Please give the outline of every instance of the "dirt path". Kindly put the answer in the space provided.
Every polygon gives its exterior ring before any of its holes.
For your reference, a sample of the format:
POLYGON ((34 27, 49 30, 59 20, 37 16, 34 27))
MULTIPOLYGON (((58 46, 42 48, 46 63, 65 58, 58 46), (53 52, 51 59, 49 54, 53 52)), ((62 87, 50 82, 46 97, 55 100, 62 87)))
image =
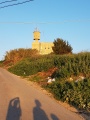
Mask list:
POLYGON ((0 120, 71 120, 84 120, 81 116, 67 109, 54 100, 49 96, 48 95, 43 93, 42 90, 37 89, 33 84, 29 82, 29 83, 25 80, 18 77, 17 76, 10 73, 4 69, 0 68, 0 120))

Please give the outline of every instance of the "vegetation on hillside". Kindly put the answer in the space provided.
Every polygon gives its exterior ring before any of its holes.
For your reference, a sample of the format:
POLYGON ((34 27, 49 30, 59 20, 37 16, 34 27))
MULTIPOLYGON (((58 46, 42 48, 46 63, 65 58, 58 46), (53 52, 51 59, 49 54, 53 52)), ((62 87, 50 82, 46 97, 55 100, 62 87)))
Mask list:
MULTIPOLYGON (((50 76, 53 77, 57 80, 56 81, 49 85, 42 86, 44 87, 53 93, 55 97, 56 98, 63 101, 75 106, 80 109, 85 109, 90 110, 90 93, 89 95, 90 87, 90 53, 88 52, 85 53, 83 53, 68 55, 48 55, 40 56, 33 58, 26 58, 19 62, 13 66, 9 68, 9 71, 14 73, 15 74, 22 76, 28 76, 33 75, 39 72, 42 72, 47 71, 52 68, 57 68, 57 71, 56 71, 50 76), (82 76, 83 78, 84 79, 79 79, 79 76, 82 76), (72 81, 69 79, 72 78, 72 81)), ((35 76, 35 80, 36 78, 38 83, 39 79, 39 77, 41 81, 41 77, 35 76)), ((45 81, 47 79, 42 79, 42 81, 45 81)))
POLYGON ((65 40, 58 38, 55 40, 54 40, 53 44, 54 42, 54 46, 52 48, 54 53, 57 54, 63 55, 64 54, 68 54, 72 53, 72 49, 71 44, 70 46, 68 41, 66 42, 65 40))
POLYGON ((12 67, 9 68, 9 71, 13 72, 15 74, 22 76, 28 76, 34 74, 38 73, 36 72, 46 71, 52 67, 54 66, 53 60, 52 56, 37 56, 39 57, 28 58, 24 59, 16 64, 12 67))
POLYGON ((0 67, 2 67, 4 62, 4 60, 1 60, 0 63, 0 67))
POLYGON ((16 64, 8 70, 15 72, 16 74, 16 71, 18 75, 22 75, 23 77, 24 73, 23 75, 24 71, 26 76, 30 75, 35 74, 38 72, 45 71, 53 67, 53 68, 56 67, 59 69, 53 74, 53 77, 55 77, 59 79, 60 79, 64 78, 63 79, 74 76, 77 76, 81 74, 85 77, 88 77, 90 72, 90 53, 80 53, 82 54, 68 55, 48 55, 40 56, 32 58, 28 58, 24 59, 16 64))
POLYGON ((84 109, 90 111, 90 93, 89 95, 90 87, 90 52, 75 54, 70 54, 58 55, 52 54, 40 56, 36 50, 26 49, 16 49, 6 53, 5 60, 0 62, 0 64, 5 63, 9 65, 9 66, 8 70, 13 73, 20 76, 29 76, 33 75, 33 79, 30 78, 30 79, 36 81, 34 82, 42 83, 42 85, 45 89, 49 90, 53 94, 55 98, 64 102, 66 102, 80 109, 84 109), (57 69, 51 74, 46 74, 49 75, 53 78, 55 78, 55 82, 52 82, 54 83, 48 85, 43 83, 47 83, 46 78, 38 75, 41 75, 36 73, 44 73, 48 71, 50 72, 53 68, 57 69))
POLYGON ((19 61, 20 61, 25 58, 36 56, 40 55, 39 54, 37 50, 35 49, 34 49, 26 48, 28 49, 21 48, 12 50, 6 52, 5 58, 5 62, 6 64, 9 63, 15 64, 16 63, 19 61))
POLYGON ((82 110, 82 109, 90 111, 90 77, 89 79, 85 79, 81 81, 75 82, 76 81, 68 82, 70 81, 60 82, 61 81, 55 82, 45 87, 53 94, 55 95, 53 96, 57 99, 70 104, 71 105, 75 106, 77 108, 82 110))

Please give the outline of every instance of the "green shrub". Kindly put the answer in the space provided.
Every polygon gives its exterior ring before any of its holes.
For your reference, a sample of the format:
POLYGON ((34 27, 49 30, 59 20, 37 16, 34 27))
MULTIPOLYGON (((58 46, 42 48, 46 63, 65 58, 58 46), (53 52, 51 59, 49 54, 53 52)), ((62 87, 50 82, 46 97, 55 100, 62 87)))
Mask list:
POLYGON ((53 83, 48 86, 48 89, 51 90, 49 91, 53 93, 55 98, 64 102, 66 102, 80 109, 85 109, 90 110, 90 93, 89 95, 90 87, 90 79, 84 79, 86 80, 75 82, 63 82, 65 83, 57 82, 53 83))
POLYGON ((29 59, 25 59, 17 63, 17 64, 10 68, 8 70, 13 73, 21 76, 28 76, 34 74, 38 73, 36 72, 46 71, 54 66, 53 63, 53 59, 48 58, 50 59, 46 58, 48 57, 44 58, 43 57, 36 59, 32 60, 28 58, 29 59))
POLYGON ((57 72, 55 73, 55 77, 57 77, 59 79, 63 78, 67 78, 73 75, 76 76, 77 76, 82 73, 83 74, 85 75, 83 76, 88 76, 90 72, 90 53, 81 54, 83 53, 79 54, 73 55, 47 55, 39 56, 35 58, 36 57, 32 57, 25 59, 24 59, 16 64, 12 67, 9 70, 14 73, 18 75, 26 75, 26 76, 34 74, 38 72, 45 71, 51 68, 56 67, 58 68, 57 72))

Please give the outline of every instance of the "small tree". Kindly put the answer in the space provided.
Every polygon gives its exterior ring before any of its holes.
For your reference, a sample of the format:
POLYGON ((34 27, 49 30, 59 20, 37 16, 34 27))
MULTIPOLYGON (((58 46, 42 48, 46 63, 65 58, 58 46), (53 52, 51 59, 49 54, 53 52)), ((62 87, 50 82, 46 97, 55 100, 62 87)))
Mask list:
POLYGON ((53 44, 54 42, 54 46, 52 48, 54 53, 57 54, 65 54, 72 53, 72 48, 69 44, 67 40, 67 42, 62 39, 58 38, 55 40, 54 40, 53 44))

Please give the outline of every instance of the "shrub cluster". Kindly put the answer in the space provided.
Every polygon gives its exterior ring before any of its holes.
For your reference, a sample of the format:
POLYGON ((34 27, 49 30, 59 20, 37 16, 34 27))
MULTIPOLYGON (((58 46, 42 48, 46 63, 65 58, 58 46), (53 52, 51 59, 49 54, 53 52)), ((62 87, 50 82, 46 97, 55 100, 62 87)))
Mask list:
POLYGON ((53 58, 52 60, 50 57, 50 55, 49 57, 47 56, 39 56, 41 57, 31 58, 27 58, 17 63, 17 64, 10 68, 8 70, 15 74, 19 75, 20 76, 28 76, 34 74, 38 73, 36 72, 46 71, 54 66, 53 58))
POLYGON ((72 81, 74 82, 56 82, 51 84, 47 87, 50 91, 51 92, 53 93, 55 98, 59 100, 63 100, 61 101, 66 102, 80 109, 86 109, 90 111, 90 93, 89 95, 90 91, 90 79, 84 79, 86 80, 76 82, 72 81))
POLYGON ((86 78, 89 74, 90 72, 90 61, 89 63, 90 59, 90 53, 79 53, 81 54, 69 55, 59 56, 55 57, 54 64, 57 68, 58 66, 58 72, 57 70, 56 76, 59 78, 64 78, 71 77, 73 74, 73 76, 77 76, 82 73, 86 78))
POLYGON ((45 71, 49 69, 49 68, 56 67, 58 68, 57 72, 52 76, 55 77, 53 76, 57 77, 59 79, 71 77, 72 75, 77 76, 81 73, 86 77, 89 76, 90 70, 90 53, 80 53, 82 54, 70 55, 48 55, 40 56, 35 58, 35 57, 25 59, 19 62, 15 65, 13 67, 9 68, 10 71, 18 75, 24 76, 22 75, 25 75, 26 76, 34 74, 38 72, 45 71))
POLYGON ((28 49, 20 48, 18 49, 11 50, 6 52, 5 59, 5 63, 8 62, 12 62, 12 64, 15 64, 19 61, 25 58, 36 56, 40 55, 39 54, 37 50, 35 49, 34 49, 26 48, 28 49))

